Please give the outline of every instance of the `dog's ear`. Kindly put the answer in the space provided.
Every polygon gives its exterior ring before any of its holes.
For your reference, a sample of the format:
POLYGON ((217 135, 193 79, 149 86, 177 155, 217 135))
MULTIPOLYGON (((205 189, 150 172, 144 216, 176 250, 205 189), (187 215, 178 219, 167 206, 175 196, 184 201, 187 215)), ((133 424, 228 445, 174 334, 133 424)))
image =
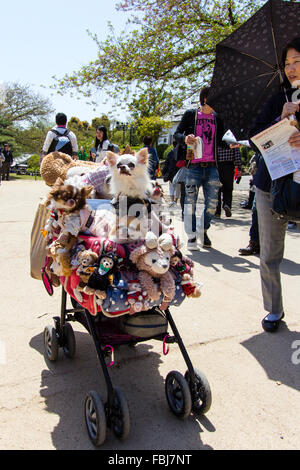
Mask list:
POLYGON ((111 167, 116 165, 117 157, 118 156, 114 153, 110 151, 108 151, 106 152, 106 156, 109 166, 111 167))
POLYGON ((137 159, 138 163, 146 165, 148 161, 148 150, 145 148, 143 148, 135 155, 137 159))

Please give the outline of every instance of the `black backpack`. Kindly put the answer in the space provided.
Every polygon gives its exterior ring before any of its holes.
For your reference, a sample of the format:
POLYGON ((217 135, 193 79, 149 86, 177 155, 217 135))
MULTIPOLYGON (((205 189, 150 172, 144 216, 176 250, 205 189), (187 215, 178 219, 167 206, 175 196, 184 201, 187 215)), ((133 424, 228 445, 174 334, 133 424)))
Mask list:
POLYGON ((56 129, 51 129, 51 130, 55 135, 55 136, 52 141, 48 150, 48 154, 54 151, 58 151, 67 154, 71 156, 73 155, 73 151, 71 141, 69 135, 70 132, 67 128, 63 134, 59 133, 56 129))

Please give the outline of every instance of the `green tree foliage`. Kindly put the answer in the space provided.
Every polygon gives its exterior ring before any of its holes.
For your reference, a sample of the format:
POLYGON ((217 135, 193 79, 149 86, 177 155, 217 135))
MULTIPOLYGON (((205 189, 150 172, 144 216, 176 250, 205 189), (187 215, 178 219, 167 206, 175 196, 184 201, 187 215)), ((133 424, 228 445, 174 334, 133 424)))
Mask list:
POLYGON ((28 171, 32 172, 36 172, 39 171, 40 165, 40 156, 36 154, 33 154, 29 159, 27 162, 28 167, 28 171))
POLYGON ((96 117, 93 119, 92 120, 91 126, 95 129, 99 126, 105 126, 109 132, 110 128, 110 121, 107 115, 104 114, 100 117, 96 117))
POLYGON ((0 117, 16 125, 17 124, 23 125, 32 124, 32 125, 36 124, 42 120, 48 119, 49 115, 54 111, 48 99, 33 91, 29 85, 23 85, 16 82, 12 83, 6 83, 4 86, 3 100, 0 105, 0 117))
POLYGON ((152 116, 148 117, 145 117, 139 120, 139 123, 137 129, 137 133, 140 139, 142 140, 144 136, 148 135, 152 137, 154 146, 156 145, 160 132, 164 129, 170 128, 172 124, 158 116, 152 116))
MULTIPOLYGON (((55 85, 61 94, 72 88, 89 97, 93 88, 106 90, 109 96, 124 104, 129 103, 135 104, 135 98, 142 102, 147 89, 154 87, 170 94, 181 102, 196 93, 203 84, 209 81, 214 66, 216 44, 226 37, 243 23, 265 2, 257 0, 122 0, 116 8, 130 14, 126 30, 117 34, 110 23, 110 33, 104 41, 100 41, 97 35, 90 34, 98 47, 98 54, 96 59, 72 74, 59 79, 55 85)), ((165 101, 170 101, 169 95, 165 101)))
POLYGON ((14 83, 6 83, 1 91, 0 102, 0 145, 7 141, 13 150, 15 156, 23 152, 40 152, 47 127, 45 122, 53 110, 49 100, 36 93, 27 85, 23 85, 16 82, 14 83))

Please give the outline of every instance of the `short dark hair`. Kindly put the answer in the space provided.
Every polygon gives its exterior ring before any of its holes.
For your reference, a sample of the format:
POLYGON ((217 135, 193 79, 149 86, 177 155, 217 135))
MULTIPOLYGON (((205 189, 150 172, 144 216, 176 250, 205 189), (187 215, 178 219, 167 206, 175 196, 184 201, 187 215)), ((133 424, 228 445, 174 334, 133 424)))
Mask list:
POLYGON ((143 139, 143 141, 144 145, 149 146, 151 145, 152 141, 152 137, 150 136, 145 136, 143 139))
POLYGON ((56 124, 59 125, 66 125, 67 121, 67 117, 66 114, 62 113, 57 113, 56 118, 56 124))
MULTIPOLYGON (((281 62, 281 66, 284 71, 286 57, 289 49, 294 49, 298 52, 300 53, 300 37, 296 37, 290 41, 284 48, 282 51, 281 62)), ((286 89, 291 87, 291 85, 284 72, 283 74, 283 85, 286 89)))
POLYGON ((201 106, 204 106, 205 102, 205 99, 207 99, 210 89, 210 87, 206 87, 208 86, 204 87, 200 90, 200 94, 199 98, 201 106))

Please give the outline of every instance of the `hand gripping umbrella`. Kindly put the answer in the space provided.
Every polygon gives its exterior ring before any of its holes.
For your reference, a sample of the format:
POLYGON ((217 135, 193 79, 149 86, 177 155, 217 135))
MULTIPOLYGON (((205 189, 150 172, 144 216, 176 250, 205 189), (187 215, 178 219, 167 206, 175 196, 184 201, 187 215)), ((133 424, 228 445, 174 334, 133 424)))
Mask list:
POLYGON ((216 58, 210 93, 207 100, 208 104, 212 106, 224 122, 225 128, 230 129, 237 140, 247 139, 249 130, 252 126, 256 118, 272 95, 279 91, 279 86, 282 81, 283 75, 280 65, 281 51, 293 38, 300 35, 300 2, 290 2, 279 0, 270 0, 239 28, 216 46, 216 58))

